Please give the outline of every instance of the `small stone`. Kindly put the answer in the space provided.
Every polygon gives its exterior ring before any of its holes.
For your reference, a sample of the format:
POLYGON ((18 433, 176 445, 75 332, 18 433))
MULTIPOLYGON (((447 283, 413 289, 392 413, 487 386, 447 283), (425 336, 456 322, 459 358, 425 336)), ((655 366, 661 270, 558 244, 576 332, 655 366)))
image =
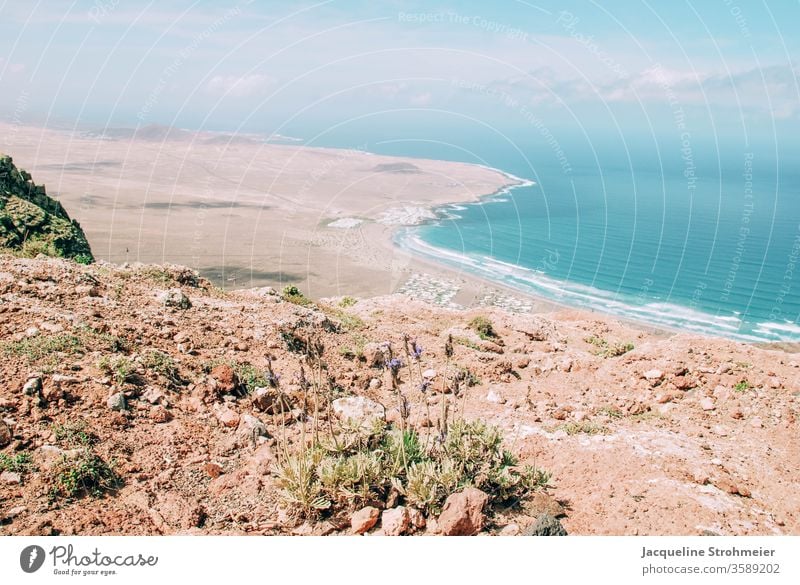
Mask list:
POLYGON ((728 432, 726 428, 721 425, 715 425, 712 429, 713 432, 718 435, 723 437, 728 436, 728 432))
POLYGON ((437 371, 434 369, 428 369, 424 371, 422 375, 424 379, 430 380, 434 379, 437 375, 437 371))
POLYGON ((415 508, 408 508, 409 517, 411 526, 418 530, 423 530, 426 526, 426 519, 423 513, 419 510, 415 508))
POLYGON ((25 330, 24 335, 29 338, 38 336, 40 334, 40 330, 36 327, 29 327, 29 328, 25 330))
POLYGON ((567 532, 563 527, 558 519, 549 514, 546 513, 539 517, 536 523, 528 529, 525 533, 526 536, 567 536, 567 532))
POLYGON ((410 521, 409 513, 407 508, 403 506, 384 510, 381 517, 381 528, 385 536, 399 536, 406 533, 409 529, 410 521))
POLYGON ((13 435, 11 429, 7 423, 1 420, 0 421, 0 448, 4 448, 12 441, 13 435))
POLYGON ((90 285, 80 285, 75 287, 75 293, 80 296, 87 297, 98 297, 99 293, 98 289, 94 286, 90 285))
POLYGON ((155 406, 150 409, 149 418, 155 422, 161 424, 166 423, 172 420, 173 416, 167 409, 162 406, 155 406))
POLYGON ((482 528, 485 521, 483 510, 488 502, 488 495, 478 489, 470 487, 460 492, 452 494, 446 500, 438 521, 438 530, 440 534, 450 536, 468 536, 477 534, 482 528))
POLYGON ((749 423, 751 427, 756 428, 763 428, 763 422, 761 418, 759 417, 753 417, 750 421, 749 423))
POLYGON ((164 306, 177 308, 183 310, 189 309, 192 305, 188 297, 179 289, 175 288, 167 291, 160 296, 160 299, 164 306))
POLYGON ((238 426, 240 418, 239 414, 234 411, 227 406, 219 406, 213 410, 218 421, 225 427, 233 428, 238 426))
POLYGON ((505 404, 505 399, 499 393, 492 389, 490 389, 486 397, 487 402, 498 404, 505 404))
POLYGON ((8 521, 9 522, 14 520, 18 516, 28 510, 25 506, 17 506, 7 510, 0 518, 4 521, 8 521))
POLYGON ((204 465, 204 470, 211 478, 216 479, 222 475, 222 467, 218 463, 210 462, 204 465))
POLYGON ((356 512, 351 517, 351 527, 354 534, 363 534, 373 528, 377 522, 381 512, 376 507, 368 506, 356 512))
POLYGON ((370 427, 377 420, 385 420, 385 408, 380 404, 364 397, 356 396, 351 396, 337 399, 332 402, 332 409, 339 419, 345 421, 351 420, 365 427, 370 427))
POLYGON ((215 381, 217 393, 221 395, 234 393, 239 389, 240 383, 238 376, 231 366, 227 364, 219 364, 212 369, 209 376, 215 381))
POLYGON ((64 326, 60 324, 48 322, 44 322, 40 325, 40 329, 44 330, 50 333, 60 333, 64 331, 64 326))
POLYGON ((516 536, 520 534, 520 528, 518 524, 513 523, 507 525, 499 532, 499 536, 516 536))
POLYGON ((21 484, 22 480, 21 475, 18 473, 7 471, 3 471, 0 475, 0 483, 8 485, 17 485, 21 484))
POLYGON ((388 353, 386 350, 386 344, 372 343, 367 343, 364 348, 364 355, 366 359, 368 367, 383 367, 388 358, 388 353))
POLYGON ((141 396, 142 399, 154 405, 161 404, 166 404, 167 400, 165 394, 159 389, 155 387, 148 387, 145 391, 141 396))
POLYGON ((517 360, 516 367, 519 369, 525 369, 529 365, 531 361, 529 357, 524 357, 517 360))
POLYGON ((716 409, 714 401, 710 398, 707 397, 700 400, 699 404, 701 408, 705 411, 711 411, 716 409))
POLYGON ((32 377, 24 384, 23 389, 23 394, 30 396, 34 396, 39 394, 42 388, 42 381, 40 377, 32 377))
POLYGON ((287 395, 274 388, 258 387, 254 390, 252 400, 254 407, 268 414, 276 414, 287 413, 292 410, 292 403, 287 395))
POLYGON ((656 382, 661 381, 664 377, 664 371, 657 369, 653 369, 644 373, 643 375, 646 380, 652 382, 656 382))
POLYGON ((382 385, 382 381, 378 378, 371 378, 369 384, 369 388, 373 390, 375 390, 380 389, 382 385))
POLYGON ((240 418, 239 425, 237 431, 238 434, 251 438, 255 442, 260 437, 268 437, 267 427, 261 420, 254 416, 249 414, 243 414, 240 418))
POLYGON ((107 403, 108 408, 114 411, 125 411, 128 407, 126 398, 124 394, 120 392, 112 395, 108 398, 107 403))

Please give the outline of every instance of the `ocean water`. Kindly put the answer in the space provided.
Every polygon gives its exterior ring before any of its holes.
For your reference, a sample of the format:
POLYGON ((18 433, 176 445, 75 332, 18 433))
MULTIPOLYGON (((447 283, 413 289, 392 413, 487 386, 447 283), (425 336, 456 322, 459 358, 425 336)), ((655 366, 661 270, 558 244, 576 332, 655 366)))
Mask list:
POLYGON ((638 161, 626 166, 572 166, 566 174, 563 168, 541 168, 533 175, 524 168, 499 167, 504 171, 531 181, 486 198, 479 204, 446 206, 438 210, 439 220, 400 232, 397 243, 415 252, 518 289, 574 306, 593 309, 657 325, 751 341, 800 341, 800 184, 796 171, 762 166, 763 160, 755 153, 743 153, 718 162, 714 173, 698 168, 696 161, 638 161))
MULTIPOLYGON (((667 133, 663 141, 606 140, 603 136, 557 142, 539 131, 535 140, 449 133, 450 140, 421 139, 418 127, 403 138, 366 144, 368 149, 379 153, 454 160, 483 164, 526 180, 522 185, 485 197, 480 203, 445 206, 437 210, 437 220, 399 231, 396 243, 411 251, 517 289, 573 306, 592 309, 665 327, 750 341, 800 341, 800 167, 791 151, 768 140, 758 144, 722 139, 685 143, 667 133)), ((347 142, 341 137, 328 137, 333 144, 347 142)))

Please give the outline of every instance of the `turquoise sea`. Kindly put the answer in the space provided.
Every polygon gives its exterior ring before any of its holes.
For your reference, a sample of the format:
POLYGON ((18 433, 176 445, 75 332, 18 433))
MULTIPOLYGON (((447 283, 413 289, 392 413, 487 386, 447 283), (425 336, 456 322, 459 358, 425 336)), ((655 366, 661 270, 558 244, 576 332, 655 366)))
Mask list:
POLYGON ((369 149, 380 153, 457 160, 488 165, 525 180, 522 185, 484 198, 480 203, 442 206, 435 221, 398 232, 397 243, 406 249, 506 285, 569 305, 592 309, 661 326, 751 341, 800 341, 800 166, 786 162, 770 143, 734 146, 711 142, 670 140, 611 144, 594 141, 567 144, 540 140, 532 143, 461 139, 456 147, 442 141, 394 140, 369 144, 369 149))

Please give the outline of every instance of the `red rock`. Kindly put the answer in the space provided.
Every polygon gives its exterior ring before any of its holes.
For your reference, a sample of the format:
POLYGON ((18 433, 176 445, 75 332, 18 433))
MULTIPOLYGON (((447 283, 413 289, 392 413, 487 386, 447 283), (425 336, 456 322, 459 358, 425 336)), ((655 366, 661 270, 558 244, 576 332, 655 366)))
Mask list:
POLYGON ((389 509, 383 511, 381 519, 381 527, 384 535, 389 536, 400 536, 408 531, 410 524, 410 519, 408 509, 402 505, 398 507, 389 509))
POLYGON ((234 411, 227 406, 223 406, 218 408, 214 409, 214 413, 218 421, 225 427, 233 428, 238 426, 240 418, 239 414, 234 411))
POLYGON ((350 522, 353 533, 358 534, 363 534, 373 528, 377 522, 381 512, 376 508, 368 506, 354 513, 351 517, 350 522))
POLYGON ((216 390, 218 394, 230 394, 235 392, 238 390, 240 383, 237 375, 231 366, 227 364, 220 364, 213 368, 210 373, 211 378, 216 382, 216 390))
POLYGON ((215 479, 222 475, 222 468, 218 463, 210 462, 205 464, 204 468, 206 472, 210 477, 215 479))
POLYGON ((488 502, 488 495, 478 489, 470 487, 449 496, 438 519, 438 530, 440 534, 450 536, 465 536, 477 534, 482 528, 485 521, 483 509, 488 502))

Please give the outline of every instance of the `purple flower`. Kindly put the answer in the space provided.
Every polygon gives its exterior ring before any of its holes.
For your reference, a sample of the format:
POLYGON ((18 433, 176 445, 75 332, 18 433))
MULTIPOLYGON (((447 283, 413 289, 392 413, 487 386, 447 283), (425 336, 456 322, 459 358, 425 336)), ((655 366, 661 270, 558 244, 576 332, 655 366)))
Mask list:
POLYGON ((395 372, 399 371, 404 365, 402 359, 398 358, 393 358, 390 360, 386 361, 386 367, 395 372))
POLYGON ((419 360, 423 352, 423 350, 422 346, 418 345, 416 341, 417 340, 413 340, 411 345, 412 347, 412 354, 414 358, 414 359, 419 360))

